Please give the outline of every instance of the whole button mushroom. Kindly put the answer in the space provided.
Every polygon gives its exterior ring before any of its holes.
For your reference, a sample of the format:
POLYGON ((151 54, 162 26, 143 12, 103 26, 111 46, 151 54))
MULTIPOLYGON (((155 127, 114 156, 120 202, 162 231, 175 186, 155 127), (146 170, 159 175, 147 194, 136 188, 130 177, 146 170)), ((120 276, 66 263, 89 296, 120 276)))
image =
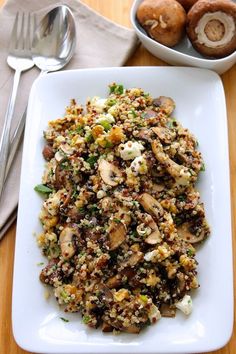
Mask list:
POLYGON ((172 47, 179 43, 183 37, 185 32, 186 17, 186 13, 183 7, 175 0, 144 0, 138 8, 137 13, 137 18, 141 26, 145 29, 149 36, 158 42, 169 47, 172 47))
POLYGON ((227 56, 236 50, 236 3, 229 0, 199 0, 192 7, 188 13, 187 18, 187 33, 194 48, 204 56, 219 58, 227 56))

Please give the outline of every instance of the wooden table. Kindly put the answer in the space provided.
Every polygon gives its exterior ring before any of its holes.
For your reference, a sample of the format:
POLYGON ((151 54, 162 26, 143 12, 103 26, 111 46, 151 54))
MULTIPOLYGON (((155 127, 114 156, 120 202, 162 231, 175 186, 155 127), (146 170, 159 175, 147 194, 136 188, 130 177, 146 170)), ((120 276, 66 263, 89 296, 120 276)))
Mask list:
MULTIPOLYGON (((0 354, 22 354, 26 352, 17 346, 12 335, 11 312, 11 303, 12 281, 14 253, 15 235, 16 225, 14 224, 7 233, 0 243, 0 272, 1 276, 0 287, 0 354)), ((236 207, 236 117, 236 65, 222 76, 226 96, 228 117, 229 137, 230 164, 231 172, 231 184, 233 237, 235 233, 236 207)), ((87 4, 105 16, 116 22, 128 27, 132 27, 129 20, 129 14, 132 0, 82 0, 87 4)), ((129 60, 127 65, 131 66, 166 65, 166 64, 152 56, 141 46, 129 60)), ((236 354, 236 326, 235 326, 231 340, 225 347, 214 353, 223 354, 236 354)), ((235 240, 233 240, 233 247, 236 252, 236 247, 235 240)), ((3 4, 4 0, 0 0, 0 5, 3 4)))

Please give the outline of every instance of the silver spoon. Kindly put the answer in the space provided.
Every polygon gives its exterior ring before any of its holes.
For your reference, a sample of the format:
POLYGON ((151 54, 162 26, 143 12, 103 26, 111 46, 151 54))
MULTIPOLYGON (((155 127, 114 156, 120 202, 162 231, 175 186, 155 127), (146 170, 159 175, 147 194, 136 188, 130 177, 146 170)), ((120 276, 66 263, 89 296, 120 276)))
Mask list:
MULTIPOLYGON (((41 70, 41 74, 59 70, 65 66, 70 60, 74 54, 76 39, 76 30, 74 16, 70 9, 66 5, 62 5, 55 8, 43 17, 38 26, 35 32, 32 44, 32 58, 36 66, 41 70)), ((5 175, 5 181, 8 174, 17 150, 24 130, 26 115, 26 109, 17 126, 12 139, 5 175)))

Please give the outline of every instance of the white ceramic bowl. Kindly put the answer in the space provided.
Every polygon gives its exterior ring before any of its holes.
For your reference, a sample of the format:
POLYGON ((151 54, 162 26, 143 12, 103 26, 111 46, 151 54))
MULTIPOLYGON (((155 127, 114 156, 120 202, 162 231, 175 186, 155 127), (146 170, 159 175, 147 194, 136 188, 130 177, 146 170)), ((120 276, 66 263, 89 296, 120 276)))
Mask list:
POLYGON ((136 18, 137 9, 140 4, 143 0, 134 0, 131 10, 131 22, 135 30, 137 35, 145 48, 155 56, 163 60, 168 63, 173 65, 190 66, 208 69, 216 71, 218 74, 222 74, 232 67, 236 62, 236 51, 230 55, 226 57, 219 59, 207 59, 205 58, 193 48, 189 40, 186 35, 183 39, 179 44, 172 48, 167 47, 155 41, 148 36, 143 28, 139 24, 136 18))

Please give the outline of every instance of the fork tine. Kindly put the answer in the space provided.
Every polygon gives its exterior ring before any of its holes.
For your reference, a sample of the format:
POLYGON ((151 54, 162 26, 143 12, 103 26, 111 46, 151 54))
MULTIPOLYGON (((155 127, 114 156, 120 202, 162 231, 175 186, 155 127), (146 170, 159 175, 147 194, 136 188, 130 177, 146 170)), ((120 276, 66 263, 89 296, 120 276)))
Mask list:
POLYGON ((17 32, 19 17, 19 12, 17 12, 14 23, 11 35, 10 43, 9 48, 11 50, 15 48, 17 44, 17 32))
POLYGON ((24 26, 25 18, 25 14, 23 11, 22 16, 21 27, 18 40, 17 47, 19 49, 23 49, 25 44, 25 39, 24 30, 25 24, 24 26))
POLYGON ((27 21, 27 25, 25 41, 25 47, 23 47, 27 50, 30 50, 31 48, 32 37, 31 22, 31 15, 32 14, 28 13, 27 21))
POLYGON ((33 28, 34 34, 36 32, 37 26, 37 18, 35 13, 34 12, 33 21, 33 28))

